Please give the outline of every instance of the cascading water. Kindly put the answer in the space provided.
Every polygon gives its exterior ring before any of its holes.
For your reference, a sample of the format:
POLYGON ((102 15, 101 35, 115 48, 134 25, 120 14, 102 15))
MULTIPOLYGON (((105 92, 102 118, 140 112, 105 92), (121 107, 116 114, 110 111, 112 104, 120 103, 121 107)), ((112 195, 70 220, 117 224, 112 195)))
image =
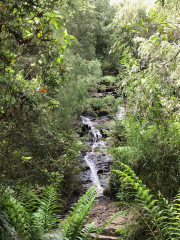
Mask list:
MULTIPOLYGON (((111 157, 107 154, 107 150, 106 147, 108 144, 101 140, 102 136, 99 130, 95 127, 98 123, 102 123, 110 121, 108 117, 101 117, 91 120, 92 118, 91 117, 87 117, 81 116, 82 124, 86 126, 87 129, 88 127, 88 138, 92 140, 88 141, 87 140, 87 145, 91 145, 91 151, 87 152, 86 153, 84 157, 82 159, 82 164, 85 168, 85 170, 81 173, 82 178, 81 178, 84 184, 84 186, 87 190, 92 184, 92 183, 97 185, 98 192, 102 194, 103 188, 104 187, 106 187, 108 183, 108 179, 110 172, 110 167, 112 163, 112 161, 111 157), (93 139, 93 144, 92 142, 93 139)), ((119 120, 123 121, 126 115, 126 111, 125 107, 119 106, 118 111, 115 116, 119 120)))
POLYGON ((126 115, 126 108, 121 106, 118 106, 118 113, 117 111, 116 115, 119 120, 124 120, 126 115))
POLYGON ((92 157, 94 154, 94 150, 96 147, 100 147, 105 145, 106 144, 102 141, 99 141, 100 138, 102 138, 102 136, 99 130, 94 127, 93 124, 89 118, 81 116, 82 122, 83 124, 88 126, 89 132, 90 133, 92 133, 93 137, 93 141, 92 150, 91 152, 87 152, 84 158, 85 161, 89 167, 91 171, 91 179, 93 183, 94 184, 96 185, 99 193, 102 193, 103 189, 99 180, 99 178, 97 172, 98 171, 95 163, 92 158, 92 157))

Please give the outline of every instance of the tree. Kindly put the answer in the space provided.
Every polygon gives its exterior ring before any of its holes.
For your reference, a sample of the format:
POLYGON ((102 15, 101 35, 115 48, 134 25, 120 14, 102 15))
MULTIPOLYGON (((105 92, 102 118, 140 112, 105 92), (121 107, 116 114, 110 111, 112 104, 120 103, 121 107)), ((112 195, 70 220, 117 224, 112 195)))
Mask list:
POLYGON ((115 150, 114 156, 120 158, 122 162, 127 162, 144 182, 150 188, 157 194, 159 189, 166 197, 173 199, 179 188, 179 171, 180 173, 179 163, 179 102, 179 27, 175 20, 177 15, 175 2, 173 1, 163 7, 155 4, 155 9, 148 12, 141 21, 134 22, 138 17, 138 11, 134 21, 124 26, 125 30, 128 34, 129 41, 127 41, 122 48, 123 36, 119 41, 118 49, 121 66, 121 71, 118 77, 118 83, 119 91, 123 90, 128 95, 128 107, 133 112, 128 115, 124 125, 126 129, 125 139, 126 139, 125 147, 120 147, 115 150), (169 13, 174 9, 174 14, 169 13))
MULTIPOLYGON (((22 183, 29 182, 33 184, 46 184, 52 182, 61 181, 65 176, 69 174, 73 177, 78 168, 76 161, 76 157, 78 154, 78 142, 71 131, 67 134, 64 130, 56 131, 60 128, 58 124, 57 113, 60 108, 60 103, 57 97, 65 81, 68 70, 68 65, 65 73, 62 66, 66 58, 63 54, 65 49, 75 38, 67 33, 64 24, 67 20, 66 17, 74 11, 73 6, 65 1, 48 1, 42 2, 38 1, 0 1, 0 41, 1 45, 0 54, 0 101, 1 105, 0 110, 0 130, 1 134, 0 141, 1 146, 0 155, 0 172, 1 180, 7 182, 8 179, 22 183)), ((74 4, 81 9, 85 6, 84 1, 78 1, 74 4)))

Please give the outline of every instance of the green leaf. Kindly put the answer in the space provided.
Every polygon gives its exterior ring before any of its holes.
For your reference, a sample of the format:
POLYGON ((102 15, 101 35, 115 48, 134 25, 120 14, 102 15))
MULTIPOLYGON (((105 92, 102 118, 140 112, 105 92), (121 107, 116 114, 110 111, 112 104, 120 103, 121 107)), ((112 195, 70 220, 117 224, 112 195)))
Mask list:
POLYGON ((63 39, 63 41, 69 44, 70 46, 71 44, 71 42, 67 39, 63 39))
POLYGON ((67 30, 65 29, 62 33, 62 37, 65 37, 67 34, 67 30))
POLYGON ((59 63, 63 63, 64 61, 64 59, 60 57, 60 58, 57 59, 58 64, 59 63))
POLYGON ((62 23, 58 20, 60 19, 53 19, 49 22, 52 24, 56 27, 57 31, 58 30, 62 27, 62 23))
POLYGON ((126 28, 130 26, 129 25, 125 25, 122 27, 126 28))
POLYGON ((23 156, 21 157, 23 161, 22 162, 22 163, 27 162, 31 159, 33 158, 31 157, 27 157, 23 156))
POLYGON ((158 36, 154 36, 150 38, 151 42, 153 40, 155 40, 159 37, 158 36))
POLYGON ((52 18, 57 14, 53 12, 53 13, 50 12, 48 13, 50 18, 52 18))
POLYGON ((60 51, 62 55, 64 51, 64 50, 66 47, 66 45, 62 46, 60 46, 60 51))
POLYGON ((149 10, 154 14, 155 14, 154 10, 152 9, 149 10))
POLYGON ((67 35, 66 38, 67 39, 68 38, 69 39, 76 40, 76 38, 75 37, 71 35, 67 35))

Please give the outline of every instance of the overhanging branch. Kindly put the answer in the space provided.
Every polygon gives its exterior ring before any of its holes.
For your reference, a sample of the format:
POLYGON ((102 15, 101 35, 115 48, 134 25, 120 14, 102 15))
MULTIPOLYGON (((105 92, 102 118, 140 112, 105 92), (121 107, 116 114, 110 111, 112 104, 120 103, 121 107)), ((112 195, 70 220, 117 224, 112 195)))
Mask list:
POLYGON ((157 70, 152 74, 151 78, 152 78, 165 66, 175 58, 177 57, 180 52, 180 49, 172 58, 167 61, 157 70))

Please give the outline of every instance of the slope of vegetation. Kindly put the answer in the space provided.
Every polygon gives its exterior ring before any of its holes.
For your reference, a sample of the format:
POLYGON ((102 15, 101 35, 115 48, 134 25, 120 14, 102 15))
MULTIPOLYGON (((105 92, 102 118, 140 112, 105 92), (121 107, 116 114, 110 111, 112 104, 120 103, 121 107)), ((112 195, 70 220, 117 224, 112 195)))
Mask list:
MULTIPOLYGON (((65 206, 74 193, 78 194, 82 192, 78 174, 80 166, 78 159, 82 146, 82 142, 76 138, 75 121, 85 108, 90 107, 88 90, 96 90, 97 83, 101 81, 103 74, 97 54, 104 54, 105 48, 101 49, 97 48, 99 39, 98 34, 105 35, 101 27, 107 25, 109 20, 105 24, 104 19, 105 11, 110 13, 108 1, 86 1, 82 0, 72 1, 57 0, 53 1, 33 0, 21 1, 12 0, 8 1, 0 1, 0 146, 0 192, 1 196, 0 213, 1 239, 37 239, 42 238, 42 234, 51 230, 56 226, 58 219, 53 217, 54 210, 58 211, 61 206, 61 198, 65 206), (73 24, 77 24, 76 32, 73 32, 73 24), (95 16, 92 23, 92 16, 95 16)), ((100 40, 104 42, 108 38, 104 37, 100 40)))
POLYGON ((117 86, 122 93, 127 95, 127 112, 126 119, 122 122, 118 122, 115 131, 122 135, 122 141, 118 141, 117 135, 113 135, 116 139, 116 146, 110 150, 115 160, 113 167, 115 172, 112 172, 110 183, 110 188, 113 193, 117 195, 120 200, 127 203, 131 206, 136 203, 133 207, 137 215, 136 223, 131 234, 125 234, 124 239, 179 239, 179 227, 175 227, 179 222, 178 203, 173 206, 174 197, 179 199, 180 172, 179 163, 179 143, 179 123, 180 118, 179 105, 179 24, 179 6, 177 1, 170 1, 152 6, 143 1, 137 1, 133 4, 129 1, 125 1, 120 4, 120 7, 110 27, 114 29, 115 44, 111 50, 112 54, 119 54, 119 59, 121 64, 117 82, 117 86), (151 202, 152 198, 149 189, 159 201, 155 200, 151 202))
MULTIPOLYGON (((179 239, 180 137, 180 83, 179 14, 179 4, 177 0, 161 1, 156 3, 141 0, 135 1, 122 0, 119 4, 111 6, 108 0, 78 0, 74 1, 56 0, 24 0, 0 1, 0 181, 0 239, 40 239, 56 227, 59 220, 58 213, 62 204, 66 204, 74 194, 82 193, 80 181, 78 175, 80 168, 78 157, 83 146, 76 133, 76 120, 82 112, 106 108, 112 112, 116 111, 118 102, 126 103, 126 118, 122 121, 117 121, 107 133, 112 145, 110 152, 114 160, 109 186, 109 191, 117 197, 117 201, 129 206, 136 213, 135 224, 128 231, 120 230, 120 239, 179 239), (113 96, 107 96, 103 99, 97 98, 91 99, 88 92, 97 92, 102 85, 115 85, 121 98, 115 100, 113 96)), ((96 196, 95 190, 91 189, 77 204, 71 217, 67 219, 58 239, 88 239, 88 233, 95 229, 94 223, 82 229, 85 220, 96 196), (88 208, 77 210, 84 198, 88 208), (80 212, 82 218, 77 218, 80 212)))

